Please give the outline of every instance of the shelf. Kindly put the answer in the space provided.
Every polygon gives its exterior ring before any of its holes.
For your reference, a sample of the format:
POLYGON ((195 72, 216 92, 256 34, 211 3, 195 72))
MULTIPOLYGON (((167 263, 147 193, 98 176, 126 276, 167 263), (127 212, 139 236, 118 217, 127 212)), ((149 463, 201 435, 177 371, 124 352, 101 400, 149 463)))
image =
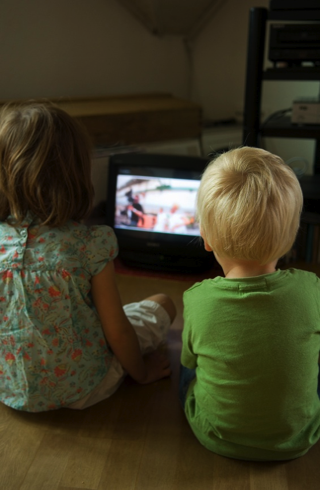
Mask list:
POLYGON ((271 137, 292 138, 313 139, 320 139, 320 127, 318 124, 306 125, 291 123, 291 117, 284 116, 268 122, 260 127, 260 131, 262 136, 271 137))
POLYGON ((306 10, 274 10, 268 12, 268 20, 294 21, 320 21, 320 9, 308 9, 306 10))
POLYGON ((315 225, 320 225, 320 216, 318 213, 308 212, 304 211, 301 216, 301 221, 304 223, 315 225))
POLYGON ((270 68, 263 72, 263 80, 271 80, 269 81, 278 80, 283 80, 287 81, 291 80, 296 81, 320 81, 320 67, 286 67, 284 68, 270 68))
POLYGON ((300 185, 303 193, 304 199, 317 200, 321 199, 320 198, 320 176, 318 175, 309 176, 307 175, 303 175, 299 180, 300 185))

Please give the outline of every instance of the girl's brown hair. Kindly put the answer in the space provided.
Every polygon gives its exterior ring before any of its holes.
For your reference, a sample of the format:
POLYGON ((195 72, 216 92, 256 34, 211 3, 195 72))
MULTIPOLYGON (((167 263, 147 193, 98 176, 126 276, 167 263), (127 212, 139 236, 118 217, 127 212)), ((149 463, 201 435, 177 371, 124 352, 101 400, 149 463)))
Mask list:
POLYGON ((24 103, 8 103, 2 109, 0 115, 0 220, 5 220, 10 214, 19 225, 29 211, 39 218, 43 225, 60 226, 70 219, 79 220, 85 218, 91 209, 93 196, 93 188, 91 180, 91 146, 89 137, 78 122, 57 106, 49 102, 35 102, 31 101, 24 103))

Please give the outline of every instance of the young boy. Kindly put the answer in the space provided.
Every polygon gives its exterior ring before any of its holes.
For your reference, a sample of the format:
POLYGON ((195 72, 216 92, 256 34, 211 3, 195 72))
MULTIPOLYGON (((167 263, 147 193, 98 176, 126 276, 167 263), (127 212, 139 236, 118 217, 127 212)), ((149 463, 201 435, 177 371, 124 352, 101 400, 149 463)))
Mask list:
POLYGON ((277 260, 290 250, 298 230, 303 201, 300 185, 292 170, 278 157, 261 149, 243 147, 223 154, 210 163, 202 178, 197 200, 197 213, 205 249, 213 252, 225 275, 197 283, 184 293, 184 322, 180 395, 188 421, 196 437, 206 448, 223 456, 246 460, 284 460, 296 458, 306 453, 319 439, 319 397, 317 393, 319 345, 319 279, 313 273, 292 269, 282 271, 276 269, 277 260))

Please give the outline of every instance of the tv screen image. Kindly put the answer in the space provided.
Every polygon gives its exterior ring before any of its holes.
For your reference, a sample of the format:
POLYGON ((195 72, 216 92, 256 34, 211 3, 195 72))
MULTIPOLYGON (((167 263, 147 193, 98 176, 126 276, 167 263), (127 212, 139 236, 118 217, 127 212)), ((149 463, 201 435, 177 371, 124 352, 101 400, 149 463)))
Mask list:
POLYGON ((150 177, 138 175, 117 175, 114 228, 131 229, 158 233, 177 234, 196 236, 200 235, 195 215, 195 205, 197 192, 200 180, 159 177, 150 177))
POLYGON ((106 223, 114 229, 119 245, 119 258, 128 265, 143 268, 176 272, 198 272, 210 268, 214 262, 213 254, 205 251, 201 237, 195 211, 196 199, 202 173, 208 162, 205 158, 139 153, 123 153, 110 157, 108 172, 106 223))

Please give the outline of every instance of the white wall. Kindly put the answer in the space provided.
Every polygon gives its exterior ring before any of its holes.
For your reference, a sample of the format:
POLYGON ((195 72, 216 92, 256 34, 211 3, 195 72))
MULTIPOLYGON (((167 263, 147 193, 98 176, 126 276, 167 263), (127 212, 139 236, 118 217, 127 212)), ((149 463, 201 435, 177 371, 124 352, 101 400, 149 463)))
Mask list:
POLYGON ((193 77, 193 98, 202 104, 206 118, 212 120, 223 119, 236 116, 236 112, 241 112, 244 104, 244 89, 245 85, 248 29, 249 11, 251 7, 268 7, 270 0, 226 0, 221 8, 196 39, 193 45, 194 70, 193 77))
MULTIPOLYGON (((204 117, 212 120, 227 119, 242 113, 244 100, 249 10, 253 6, 269 7, 269 0, 226 0, 192 44, 192 63, 190 63, 184 45, 180 37, 166 35, 161 38, 154 36, 115 0, 0 0, 0 100, 37 97, 86 97, 154 92, 167 92, 182 98, 188 98, 202 105, 204 117)), ((265 82, 263 93, 263 107, 266 116, 277 109, 287 107, 295 97, 306 95, 317 95, 318 83, 297 83, 293 85, 285 82, 277 83, 265 82)), ((313 141, 275 139, 266 140, 267 149, 281 154, 284 160, 298 155, 313 161, 313 141)))
POLYGON ((162 39, 151 35, 130 13, 114 0, 0 0, 0 99, 40 97, 83 97, 152 92, 168 92, 180 97, 187 97, 187 60, 181 40, 176 37, 168 36, 162 39))

